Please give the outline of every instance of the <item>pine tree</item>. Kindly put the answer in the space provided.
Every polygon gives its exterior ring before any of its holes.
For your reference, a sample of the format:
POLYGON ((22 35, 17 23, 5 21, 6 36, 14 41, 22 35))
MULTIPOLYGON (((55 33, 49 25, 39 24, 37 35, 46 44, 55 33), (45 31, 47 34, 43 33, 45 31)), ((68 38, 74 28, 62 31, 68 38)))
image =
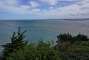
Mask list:
POLYGON ((25 38, 24 34, 26 31, 21 32, 21 31, 20 27, 19 27, 17 32, 13 32, 11 39, 11 42, 1 46, 5 47, 4 48, 3 53, 3 60, 6 60, 6 57, 8 57, 10 53, 16 52, 17 50, 22 49, 23 49, 23 48, 26 44, 24 38, 25 38))

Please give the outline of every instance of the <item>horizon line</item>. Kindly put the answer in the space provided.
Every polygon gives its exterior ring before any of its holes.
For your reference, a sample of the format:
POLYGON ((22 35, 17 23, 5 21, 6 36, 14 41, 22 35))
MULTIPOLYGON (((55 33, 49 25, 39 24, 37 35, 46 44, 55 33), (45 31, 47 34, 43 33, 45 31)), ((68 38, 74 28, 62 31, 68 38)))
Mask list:
POLYGON ((34 20, 67 20, 71 21, 69 20, 74 21, 81 21, 89 20, 89 18, 67 18, 63 19, 0 19, 0 21, 10 21, 8 20, 13 21, 20 21, 23 20, 21 21, 26 20, 32 21, 31 20, 33 21, 34 20), (84 20, 84 19, 85 19, 86 20, 84 20))

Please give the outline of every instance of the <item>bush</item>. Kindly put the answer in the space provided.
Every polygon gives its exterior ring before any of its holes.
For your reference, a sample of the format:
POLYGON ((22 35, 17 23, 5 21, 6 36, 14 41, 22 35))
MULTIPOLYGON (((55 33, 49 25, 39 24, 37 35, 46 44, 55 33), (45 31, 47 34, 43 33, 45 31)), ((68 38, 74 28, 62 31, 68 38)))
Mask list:
POLYGON ((7 60, 61 60, 61 56, 59 52, 60 51, 55 50, 53 47, 52 48, 50 44, 46 43, 45 43, 41 41, 41 43, 40 41, 37 45, 31 44, 30 44, 26 46, 25 46, 23 50, 21 49, 15 52, 11 53, 9 57, 7 57, 7 60))
POLYGON ((25 40, 23 39, 25 38, 24 35, 25 31, 21 32, 20 28, 19 27, 18 31, 13 33, 11 38, 11 42, 9 43, 4 44, 6 45, 1 45, 4 47, 3 54, 3 60, 6 60, 7 56, 8 58, 10 54, 17 51, 17 50, 22 49, 23 49, 23 48, 26 44, 25 40))

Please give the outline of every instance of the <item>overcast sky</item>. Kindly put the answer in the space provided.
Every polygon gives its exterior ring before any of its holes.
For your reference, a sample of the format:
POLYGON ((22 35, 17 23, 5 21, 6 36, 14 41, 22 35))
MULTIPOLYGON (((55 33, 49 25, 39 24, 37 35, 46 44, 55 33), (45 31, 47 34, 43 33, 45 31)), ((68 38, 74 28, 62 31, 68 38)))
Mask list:
POLYGON ((0 0, 0 20, 3 19, 8 19, 6 20, 11 19, 58 19, 73 18, 88 18, 89 16, 89 0, 0 0))

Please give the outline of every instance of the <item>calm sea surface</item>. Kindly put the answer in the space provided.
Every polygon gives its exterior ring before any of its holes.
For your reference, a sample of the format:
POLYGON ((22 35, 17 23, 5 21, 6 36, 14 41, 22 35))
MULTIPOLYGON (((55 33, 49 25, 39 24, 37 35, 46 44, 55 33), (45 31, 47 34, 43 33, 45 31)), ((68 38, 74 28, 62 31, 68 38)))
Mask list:
POLYGON ((57 21, 53 20, 49 21, 45 20, 29 20, 31 21, 27 20, 19 21, 21 20, 17 21, 0 21, 0 44, 2 44, 10 41, 11 34, 15 31, 17 31, 18 26, 20 26, 22 30, 27 30, 26 35, 25 33, 26 37, 26 41, 27 40, 31 42, 35 42, 39 40, 51 40, 56 41, 57 40, 56 37, 60 32, 63 33, 67 32, 71 32, 72 34, 76 34, 80 32, 81 33, 89 35, 89 21, 88 20, 86 21, 74 21, 60 20, 55 20, 57 21))

